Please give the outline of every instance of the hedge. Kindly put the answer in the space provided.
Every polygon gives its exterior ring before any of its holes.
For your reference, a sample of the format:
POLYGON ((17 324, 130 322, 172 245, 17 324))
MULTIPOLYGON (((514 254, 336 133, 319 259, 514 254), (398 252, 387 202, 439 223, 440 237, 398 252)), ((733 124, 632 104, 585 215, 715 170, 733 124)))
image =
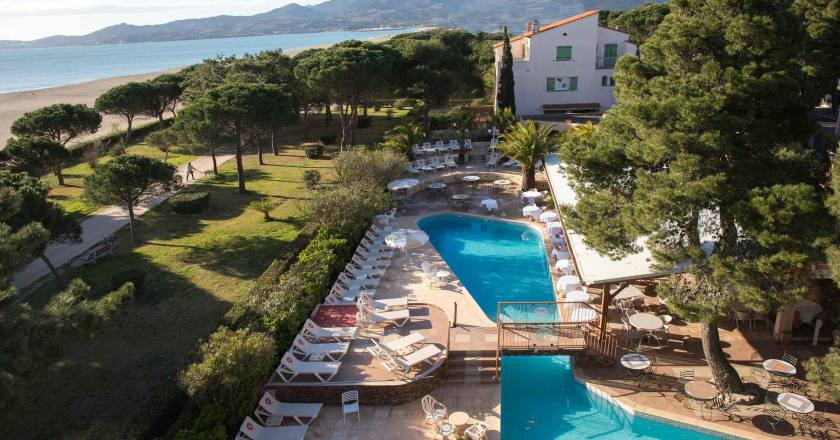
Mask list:
POLYGON ((323 156, 324 148, 323 144, 309 144, 304 147, 305 156, 309 159, 319 159, 323 156))
POLYGON ((210 199, 210 192, 181 192, 175 194, 169 198, 171 209, 175 212, 181 214, 194 214, 202 212, 209 207, 210 199))
POLYGON ((145 285, 146 272, 139 269, 127 269, 114 273, 111 278, 111 286, 112 290, 116 290, 123 286, 125 283, 130 282, 133 284, 134 288, 137 293, 142 293, 145 285))

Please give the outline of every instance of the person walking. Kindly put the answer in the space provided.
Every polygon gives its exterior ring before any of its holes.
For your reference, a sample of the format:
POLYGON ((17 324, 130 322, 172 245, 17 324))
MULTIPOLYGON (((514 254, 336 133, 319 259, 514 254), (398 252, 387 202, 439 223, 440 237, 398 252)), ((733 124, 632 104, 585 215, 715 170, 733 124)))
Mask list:
POLYGON ((185 181, 189 181, 189 179, 191 176, 194 182, 196 179, 194 175, 194 171, 195 169, 190 162, 187 163, 185 181))

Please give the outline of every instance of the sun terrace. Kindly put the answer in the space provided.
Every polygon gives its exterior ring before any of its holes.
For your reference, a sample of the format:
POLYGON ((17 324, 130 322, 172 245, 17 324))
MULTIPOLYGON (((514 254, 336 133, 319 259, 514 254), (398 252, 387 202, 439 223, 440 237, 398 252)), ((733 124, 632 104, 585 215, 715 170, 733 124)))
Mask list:
MULTIPOLYGON (((505 400, 517 406, 546 405, 503 390, 506 374, 523 375, 505 360, 537 354, 572 357, 568 363, 581 400, 591 399, 597 410, 628 426, 648 423, 650 439, 668 435, 670 428, 693 438, 772 438, 792 435, 819 438, 839 438, 838 405, 808 391, 797 361, 824 351, 825 347, 775 342, 769 321, 721 322, 721 338, 727 356, 748 385, 748 392, 735 396, 716 389, 703 356, 699 326, 674 316, 652 291, 665 273, 652 271, 644 255, 616 262, 592 254, 580 238, 564 228, 551 201, 568 202, 561 168, 552 157, 540 173, 534 193, 520 193, 520 170, 486 143, 472 143, 469 163, 447 166, 448 146, 417 146, 418 162, 408 165, 406 179, 390 188, 399 196, 400 208, 378 218, 332 295, 312 313, 299 346, 290 350, 265 387, 266 396, 284 402, 325 404, 308 423, 306 438, 450 438, 521 438, 514 420, 502 427, 505 400), (537 239, 551 284, 549 300, 500 301, 490 314, 458 276, 468 262, 448 260, 423 230, 423 220, 440 213, 501 221, 522 230, 522 240, 537 239), (814 407, 776 413, 774 408, 807 404, 785 398, 785 393, 804 395, 814 407), (795 366, 791 374, 781 374, 765 361, 776 359, 795 366)), ((571 422, 556 438, 585 438, 584 427, 571 422)), ((452 248, 462 254, 479 253, 466 238, 452 248)), ((514 286, 520 274, 511 272, 498 282, 514 286)), ((260 424, 272 421, 264 407, 260 424)), ((539 372, 530 383, 540 388, 539 372)), ((614 433, 603 438, 629 438, 614 433)))

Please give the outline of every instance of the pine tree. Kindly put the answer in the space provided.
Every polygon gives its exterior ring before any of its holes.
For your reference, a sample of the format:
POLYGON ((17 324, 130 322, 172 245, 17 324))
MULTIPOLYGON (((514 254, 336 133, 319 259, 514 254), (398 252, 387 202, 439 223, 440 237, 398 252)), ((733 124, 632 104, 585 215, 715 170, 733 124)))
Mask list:
POLYGON ((503 30, 504 36, 503 52, 502 63, 500 68, 497 101, 497 109, 509 108, 513 114, 516 114, 515 92, 514 87, 515 83, 513 73, 513 58, 509 35, 505 26, 503 30))

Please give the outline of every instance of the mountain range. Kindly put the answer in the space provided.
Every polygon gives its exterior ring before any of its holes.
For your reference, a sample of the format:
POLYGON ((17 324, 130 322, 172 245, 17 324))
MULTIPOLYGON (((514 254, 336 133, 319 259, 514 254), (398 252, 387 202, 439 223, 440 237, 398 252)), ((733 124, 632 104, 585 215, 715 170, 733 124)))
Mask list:
POLYGON ((530 20, 553 21, 592 9, 622 10, 634 7, 644 2, 640 0, 329 0, 319 4, 304 6, 294 3, 260 14, 249 16, 223 16, 175 21, 163 24, 138 26, 124 23, 104 28, 86 35, 78 36, 58 35, 31 41, 0 40, 0 49, 112 44, 249 36, 391 27, 408 27, 431 26, 450 28, 461 28, 472 31, 497 31, 505 24, 516 34, 524 30, 525 23, 530 20))

